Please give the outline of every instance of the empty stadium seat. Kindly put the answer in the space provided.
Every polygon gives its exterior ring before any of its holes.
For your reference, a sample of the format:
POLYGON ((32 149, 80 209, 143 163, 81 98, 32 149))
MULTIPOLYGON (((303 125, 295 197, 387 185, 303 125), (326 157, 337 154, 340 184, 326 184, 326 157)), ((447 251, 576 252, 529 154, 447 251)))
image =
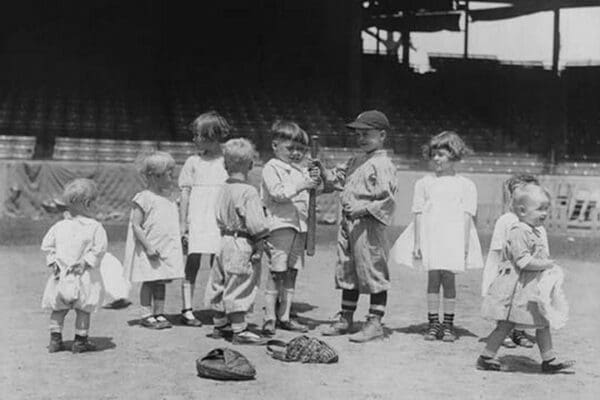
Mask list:
POLYGON ((139 155, 147 152, 151 152, 157 149, 157 143, 153 141, 144 141, 124 140, 102 139, 79 138, 57 137, 54 146, 53 159, 67 161, 81 161, 134 162, 139 155))
POLYGON ((35 150, 36 138, 32 136, 12 136, 0 135, 0 159, 32 159, 35 150))

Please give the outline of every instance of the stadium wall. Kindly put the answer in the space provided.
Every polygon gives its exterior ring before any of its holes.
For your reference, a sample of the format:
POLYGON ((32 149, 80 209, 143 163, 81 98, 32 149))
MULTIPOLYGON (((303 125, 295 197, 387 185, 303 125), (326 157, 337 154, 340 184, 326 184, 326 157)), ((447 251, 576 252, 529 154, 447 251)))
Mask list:
MULTIPOLYGON (((98 183, 101 194, 98 203, 98 218, 106 222, 123 223, 128 219, 130 201, 134 194, 143 188, 143 183, 132 164, 113 163, 40 161, 0 161, 0 222, 3 218, 20 217, 39 219, 50 217, 44 207, 46 203, 59 195, 66 182, 77 177, 89 177, 98 183)), ((597 204, 600 204, 600 177, 577 176, 539 175, 542 184, 548 188, 553 198, 552 214, 546 226, 552 234, 584 235, 600 237, 600 227, 597 204)), ((502 182, 510 175, 493 173, 464 173, 476 184, 478 191, 478 212, 475 223, 480 231, 491 231, 496 218, 503 213, 502 196, 502 182)), ((414 183, 427 171, 398 171, 397 209, 393 225, 405 226, 412 220, 411 207, 414 183)), ((325 194, 318 197, 318 220, 322 223, 336 223, 338 214, 337 194, 325 194)), ((251 173, 250 182, 258 186, 261 169, 256 167, 251 173)))

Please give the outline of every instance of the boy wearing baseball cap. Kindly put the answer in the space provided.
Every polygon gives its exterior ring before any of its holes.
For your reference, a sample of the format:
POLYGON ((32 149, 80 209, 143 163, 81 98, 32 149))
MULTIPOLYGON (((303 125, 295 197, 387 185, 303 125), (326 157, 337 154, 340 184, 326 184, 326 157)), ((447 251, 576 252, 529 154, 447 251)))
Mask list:
POLYGON ((322 335, 333 336, 350 333, 356 308, 360 294, 370 294, 369 316, 361 331, 350 336, 350 341, 360 343, 382 337, 384 334, 381 322, 387 302, 387 292, 390 286, 387 258, 389 246, 385 236, 386 228, 391 222, 395 207, 396 181, 396 168, 382 147, 390 124, 384 113, 371 109, 360 114, 355 121, 346 125, 353 131, 362 154, 351 158, 343 165, 322 173, 326 190, 341 190, 340 198, 342 209, 342 217, 338 233, 338 258, 335 274, 336 289, 342 289, 341 310, 337 315, 337 319, 322 335))

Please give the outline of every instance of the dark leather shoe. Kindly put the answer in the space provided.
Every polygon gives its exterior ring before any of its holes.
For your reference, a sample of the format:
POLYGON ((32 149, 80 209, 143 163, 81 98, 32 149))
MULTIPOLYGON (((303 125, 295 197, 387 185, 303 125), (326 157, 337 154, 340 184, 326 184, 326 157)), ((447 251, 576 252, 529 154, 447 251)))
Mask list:
POLYGON ((92 351, 96 351, 97 347, 94 343, 87 339, 83 340, 76 340, 74 341, 71 349, 73 353, 79 353, 92 351))
POLYGON ((501 363, 497 360, 493 358, 489 358, 481 356, 479 356, 478 360, 477 358, 476 366, 478 370, 500 371, 501 369, 501 363))
POLYGON ((441 339, 442 335, 442 329, 441 324, 437 323, 429 323, 429 326, 427 331, 424 336, 424 340, 429 341, 434 341, 438 339, 441 339))
POLYGON ((180 318, 180 322, 184 325, 194 327, 200 327, 202 326, 202 322, 196 318, 190 319, 183 315, 181 315, 180 318))
POLYGON ((566 369, 571 368, 575 363, 575 361, 571 360, 564 361, 560 362, 556 361, 556 357, 552 359, 547 361, 543 361, 541 365, 541 369, 543 373, 554 373, 566 369))
POLYGON ((156 325, 156 329, 167 329, 172 328, 172 324, 171 323, 164 315, 160 314, 155 316, 155 317, 157 321, 156 325))
POLYGON ((51 337, 50 342, 48 348, 49 353, 59 352, 60 351, 64 350, 64 345, 62 339, 62 335, 59 333, 53 333, 55 332, 51 333, 51 337))
POLYGON ((264 322, 262 329, 262 333, 267 336, 274 336, 276 333, 276 324, 274 320, 268 320, 264 322))
POLYGON ((214 339, 229 339, 233 336, 233 332, 230 324, 228 324, 222 327, 214 327, 212 333, 208 335, 207 336, 214 339))
POLYGON ((308 327, 294 320, 290 319, 289 321, 284 321, 278 320, 277 323, 277 327, 284 330, 305 333, 309 331, 308 327))
POLYGON ((269 340, 255 333, 248 330, 244 330, 244 331, 233 334, 232 343, 236 345, 265 345, 267 342, 269 340))

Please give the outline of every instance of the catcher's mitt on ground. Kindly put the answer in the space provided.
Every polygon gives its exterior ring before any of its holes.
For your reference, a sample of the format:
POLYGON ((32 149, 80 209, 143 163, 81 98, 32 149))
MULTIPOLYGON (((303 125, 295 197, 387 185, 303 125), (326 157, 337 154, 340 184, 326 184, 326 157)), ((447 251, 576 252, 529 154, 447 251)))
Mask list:
POLYGON ((278 340, 272 340, 267 343, 267 353, 276 359, 288 362, 317 363, 336 363, 338 360, 338 354, 333 348, 323 341, 313 337, 303 335, 295 338, 286 344, 285 342, 278 340))

